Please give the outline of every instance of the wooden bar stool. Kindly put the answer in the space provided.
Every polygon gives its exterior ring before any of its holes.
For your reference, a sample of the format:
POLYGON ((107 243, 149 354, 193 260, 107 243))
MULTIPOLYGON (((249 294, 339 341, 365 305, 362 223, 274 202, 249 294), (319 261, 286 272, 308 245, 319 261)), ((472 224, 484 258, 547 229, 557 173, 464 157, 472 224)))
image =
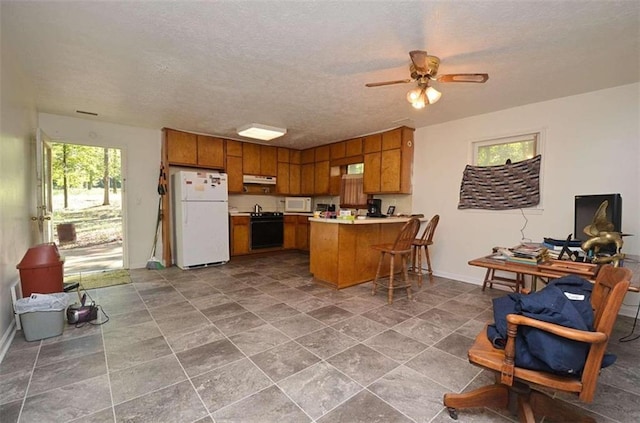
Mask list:
POLYGON ((371 246, 371 248, 380 251, 380 257, 375 277, 373 281, 372 295, 376 294, 377 285, 379 284, 386 287, 388 292, 388 304, 393 303, 393 289, 406 288, 409 300, 411 297, 411 283, 408 277, 407 257, 411 254, 411 243, 415 238, 419 230, 420 222, 417 218, 412 218, 403 226, 394 243, 381 244, 371 246), (383 282, 379 282, 385 254, 390 254, 390 260, 389 283, 385 286, 383 282), (394 285, 394 268, 396 255, 400 257, 402 265, 403 281, 403 285, 394 285))
POLYGON ((427 224, 420 238, 414 239, 412 243, 412 264, 411 268, 414 273, 418 273, 418 285, 422 287, 422 249, 424 248, 427 265, 427 269, 430 281, 433 282, 433 275, 428 246, 433 244, 433 237, 439 221, 439 215, 435 214, 427 224))

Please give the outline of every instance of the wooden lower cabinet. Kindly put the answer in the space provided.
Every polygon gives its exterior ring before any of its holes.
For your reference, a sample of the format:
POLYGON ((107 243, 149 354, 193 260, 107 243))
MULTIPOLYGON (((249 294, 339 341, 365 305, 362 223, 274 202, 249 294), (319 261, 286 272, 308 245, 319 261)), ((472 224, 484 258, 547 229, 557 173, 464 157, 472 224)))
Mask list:
MULTIPOLYGON (((311 222, 310 261, 310 272, 318 279, 328 283, 339 289, 365 282, 371 281, 375 276, 380 256, 380 252, 370 247, 373 245, 394 242, 399 232, 408 219, 402 220, 393 219, 398 223, 343 224, 328 222, 311 222)), ((388 254, 381 274, 386 277, 389 273, 388 254)), ((395 264, 396 273, 401 270, 401 263, 398 259, 395 264)))
MULTIPOLYGON (((284 216, 284 230, 283 249, 296 249, 305 251, 309 251, 309 230, 310 224, 307 216, 293 214, 284 216)), ((230 238, 231 246, 230 248, 231 256, 245 255, 279 250, 281 248, 263 249, 251 251, 250 246, 250 217, 246 216, 230 216, 230 238)))
POLYGON ((231 219, 230 231, 231 237, 231 255, 240 255, 249 253, 250 247, 250 218, 245 216, 232 216, 231 219))
POLYGON ((309 251, 309 237, 310 229, 309 231, 310 224, 307 216, 297 215, 296 238, 296 248, 305 251, 309 251))
POLYGON ((298 216, 294 215, 288 215, 284 217, 284 238, 283 249, 296 249, 296 232, 297 220, 298 216))

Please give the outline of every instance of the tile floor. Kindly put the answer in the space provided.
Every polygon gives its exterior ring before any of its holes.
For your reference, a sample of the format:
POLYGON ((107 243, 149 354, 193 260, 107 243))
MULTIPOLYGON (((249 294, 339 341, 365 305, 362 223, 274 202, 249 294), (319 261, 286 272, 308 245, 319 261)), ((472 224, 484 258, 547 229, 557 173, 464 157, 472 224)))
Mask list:
MULTIPOLYGON (((418 290, 412 302, 399 292, 393 305, 387 305, 384 293, 371 297, 369 283, 336 292, 315 282, 308 272, 308 256, 294 253, 231 262, 224 266, 187 271, 171 268, 159 271, 143 269, 132 271, 133 284, 96 290, 91 294, 111 317, 104 326, 66 327, 62 336, 28 343, 19 332, 0 366, 0 422, 234 422, 350 422, 453 422, 441 404, 443 393, 474 388, 491 382, 491 376, 466 362, 466 352, 476 334, 491 317, 491 298, 505 292, 482 293, 478 286, 440 278, 418 290)), ((619 318, 610 350, 618 354, 618 363, 602 372, 595 403, 584 406, 598 422, 640 422, 640 340, 623 344, 617 340, 630 332, 633 319, 619 318)), ((514 417, 486 409, 460 411, 459 422, 509 422, 514 417)))

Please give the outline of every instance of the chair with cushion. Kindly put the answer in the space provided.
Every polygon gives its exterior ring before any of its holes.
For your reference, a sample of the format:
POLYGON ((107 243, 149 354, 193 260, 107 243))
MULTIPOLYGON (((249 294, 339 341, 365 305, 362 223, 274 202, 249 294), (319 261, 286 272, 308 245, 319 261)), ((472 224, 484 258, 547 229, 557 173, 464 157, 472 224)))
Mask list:
POLYGON ((412 270, 414 273, 418 273, 418 282, 419 286, 422 286, 422 250, 424 247, 424 253, 426 258, 428 275, 431 282, 433 282, 433 275, 428 246, 432 245, 434 233, 439 221, 439 215, 435 214, 427 224, 420 238, 414 239, 412 243, 412 270))
POLYGON ((374 245, 370 248, 380 251, 380 257, 376 274, 373 282, 372 295, 376 295, 377 286, 382 285, 387 289, 389 305, 393 302, 393 289, 406 288, 408 296, 411 299, 411 283, 408 277, 408 267, 407 262, 412 250, 411 245, 419 230, 420 222, 417 218, 411 218, 401 229, 394 243, 374 245), (394 284, 394 279, 395 259, 398 255, 402 264, 403 284, 399 285, 394 284), (379 280, 382 272, 384 259, 387 253, 390 257, 390 262, 389 279, 386 285, 379 280))
POLYGON ((444 395, 444 404, 448 409, 451 417, 457 420, 457 409, 479 407, 497 407, 508 408, 513 412, 517 411, 521 422, 534 423, 546 415, 545 421, 572 422, 596 422, 590 417, 582 415, 546 394, 532 388, 539 387, 552 394, 556 391, 577 394, 580 401, 588 403, 593 401, 597 382, 606 348, 621 305, 630 283, 632 272, 626 268, 619 268, 606 265, 599 271, 591 296, 591 303, 594 313, 594 331, 582 331, 510 313, 507 317, 507 342, 504 350, 494 348, 487 336, 486 329, 481 332, 468 352, 468 356, 470 363, 494 372, 496 376, 496 383, 473 391, 459 394, 448 393, 444 395), (590 344, 582 375, 567 376, 522 368, 514 366, 516 352, 516 333, 524 327, 537 328, 560 337, 590 344))

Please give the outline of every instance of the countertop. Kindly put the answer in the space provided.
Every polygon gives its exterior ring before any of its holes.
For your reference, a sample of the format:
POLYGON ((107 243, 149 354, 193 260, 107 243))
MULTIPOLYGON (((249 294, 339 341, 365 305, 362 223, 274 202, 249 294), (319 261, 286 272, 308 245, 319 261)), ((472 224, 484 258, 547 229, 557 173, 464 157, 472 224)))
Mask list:
MULTIPOLYGON (((318 218, 310 217, 308 221, 317 223, 340 224, 356 225, 371 224, 382 224, 403 223, 409 221, 411 217, 400 217, 392 216, 394 217, 380 218, 374 218, 370 217, 360 218, 353 220, 342 219, 336 218, 337 219, 318 218)), ((418 218, 422 222, 429 220, 426 218, 418 218)))
MULTIPOLYGON (((229 214, 231 216, 241 216, 250 217, 251 213, 252 212, 246 212, 230 211, 229 214)), ((309 217, 313 216, 313 213, 309 212, 310 213, 296 212, 285 212, 282 214, 286 216, 289 215, 294 215, 309 216, 309 217)))

